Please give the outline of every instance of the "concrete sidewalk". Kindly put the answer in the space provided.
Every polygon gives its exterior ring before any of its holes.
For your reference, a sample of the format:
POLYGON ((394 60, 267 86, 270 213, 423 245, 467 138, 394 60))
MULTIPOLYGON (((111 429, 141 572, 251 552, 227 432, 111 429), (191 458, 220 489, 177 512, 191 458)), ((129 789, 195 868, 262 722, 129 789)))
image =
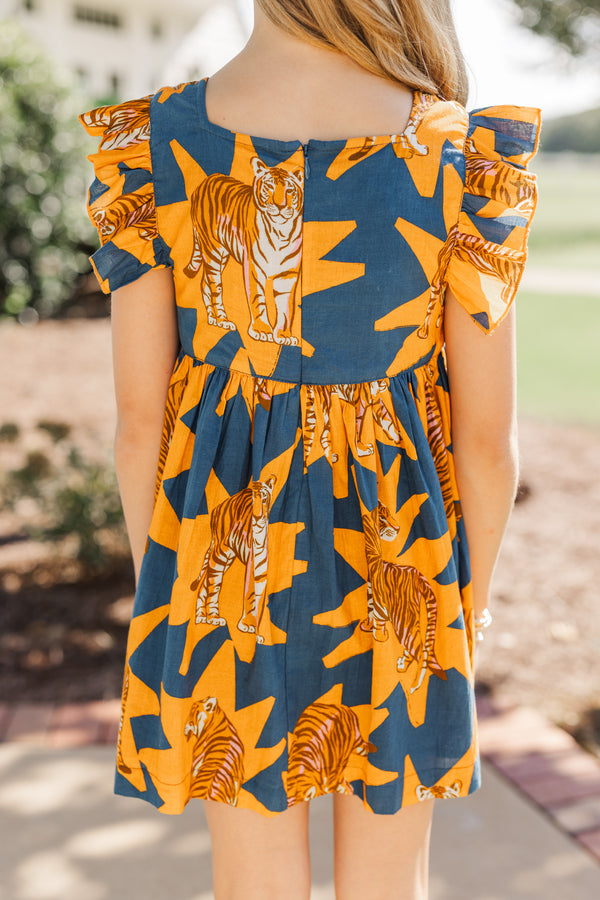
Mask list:
MULTIPOLYGON (((149 804, 113 794, 114 748, 106 744, 58 749, 25 741, 0 744, 0 900, 106 900, 114 898, 144 900, 211 900, 210 841, 201 803, 192 800, 180 816, 163 816, 149 804)), ((592 855, 514 787, 492 764, 484 760, 482 769, 483 787, 470 797, 436 803, 431 851, 431 900, 595 900, 600 894, 600 867, 592 855)), ((311 851, 314 900, 333 900, 332 859, 332 797, 321 797, 311 802, 311 851)))

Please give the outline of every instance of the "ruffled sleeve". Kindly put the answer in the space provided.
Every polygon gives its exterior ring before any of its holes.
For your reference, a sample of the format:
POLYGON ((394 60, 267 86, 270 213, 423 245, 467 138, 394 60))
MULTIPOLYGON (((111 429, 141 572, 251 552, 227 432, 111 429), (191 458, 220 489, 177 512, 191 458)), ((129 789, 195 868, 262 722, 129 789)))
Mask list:
POLYGON ((538 149, 541 125, 541 111, 532 107, 498 106, 474 110, 470 113, 465 146, 466 175, 464 192, 458 221, 452 233, 452 251, 446 272, 446 283, 464 308, 485 332, 492 332, 507 313, 516 294, 527 260, 527 240, 537 201, 536 175, 525 171, 538 149))
POLYGON ((163 268, 171 265, 169 250, 158 231, 150 146, 150 105, 152 97, 147 97, 116 105, 98 108, 80 115, 79 120, 89 134, 100 137, 99 151, 87 157, 94 166, 95 178, 90 188, 87 207, 89 216, 98 231, 101 247, 90 258, 102 290, 107 293, 134 281, 151 268, 163 268))

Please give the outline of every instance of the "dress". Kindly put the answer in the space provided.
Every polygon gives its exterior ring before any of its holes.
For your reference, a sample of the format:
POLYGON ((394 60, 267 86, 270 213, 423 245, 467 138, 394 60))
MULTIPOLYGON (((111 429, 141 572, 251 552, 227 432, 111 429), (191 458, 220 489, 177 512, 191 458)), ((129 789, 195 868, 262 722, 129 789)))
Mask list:
POLYGON ((173 267, 180 345, 168 392, 153 514, 128 633, 114 793, 144 799, 166 814, 179 814, 192 797, 206 797, 272 816, 301 801, 329 792, 356 793, 374 813, 389 814, 428 797, 449 798, 471 795, 481 784, 473 674, 473 615, 468 553, 452 459, 450 409, 443 336, 444 291, 448 284, 479 328, 489 333, 503 317, 513 299, 525 264, 527 235, 537 199, 535 175, 525 169, 539 146, 540 111, 505 105, 468 112, 460 105, 416 90, 409 124, 402 134, 334 140, 284 141, 235 133, 207 119, 204 78, 136 100, 83 113, 80 120, 90 134, 101 137, 88 206, 103 245, 91 258, 104 292, 130 283, 152 267, 173 267))

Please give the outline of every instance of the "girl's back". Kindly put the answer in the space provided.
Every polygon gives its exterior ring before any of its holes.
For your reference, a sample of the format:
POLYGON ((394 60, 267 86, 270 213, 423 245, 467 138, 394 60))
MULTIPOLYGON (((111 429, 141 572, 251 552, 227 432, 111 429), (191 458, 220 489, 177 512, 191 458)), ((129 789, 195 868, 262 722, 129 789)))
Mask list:
MULTIPOLYGON (((207 807, 215 827, 224 807, 237 806, 269 817, 323 794, 353 795, 381 819, 440 798, 467 796, 480 786, 474 693, 474 617, 488 601, 491 573, 514 490, 514 345, 511 316, 536 199, 535 178, 524 170, 538 147, 539 111, 518 107, 493 107, 468 113, 441 77, 436 90, 412 60, 401 63, 414 77, 410 86, 377 73, 363 41, 363 61, 286 34, 257 9, 257 29, 245 50, 214 76, 81 116, 86 128, 101 137, 89 207, 103 244, 92 259, 104 290, 112 290, 116 385, 124 432, 120 483, 130 484, 127 514, 138 579, 125 673, 115 792, 146 799, 165 813, 180 813, 192 796, 218 802, 207 807), (145 464, 129 455, 142 428, 145 464)), ((410 835, 401 824, 382 830, 369 826, 369 858, 410 835)), ((330 0, 296 3, 262 0, 261 7, 322 9, 330 0)), ((398 9, 402 3, 356 1, 356 10, 398 9)))

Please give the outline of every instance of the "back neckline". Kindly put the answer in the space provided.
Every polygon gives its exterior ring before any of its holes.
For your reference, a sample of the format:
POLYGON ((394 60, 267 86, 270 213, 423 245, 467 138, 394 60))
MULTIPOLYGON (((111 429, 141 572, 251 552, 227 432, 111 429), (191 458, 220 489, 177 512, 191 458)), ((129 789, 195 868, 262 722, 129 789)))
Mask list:
POLYGON ((208 117, 206 105, 206 87, 210 76, 206 76, 198 82, 198 110, 201 127, 213 133, 226 139, 236 141, 269 150, 293 151, 305 147, 309 149, 349 149, 361 147, 368 140, 372 142, 372 146, 385 143, 389 143, 392 137, 401 138, 406 135, 413 123, 424 95, 422 91, 414 89, 412 103, 408 121, 403 131, 384 135, 369 135, 327 140, 311 138, 305 143, 297 139, 291 140, 283 140, 267 137, 250 135, 243 132, 236 132, 211 121, 208 117))

